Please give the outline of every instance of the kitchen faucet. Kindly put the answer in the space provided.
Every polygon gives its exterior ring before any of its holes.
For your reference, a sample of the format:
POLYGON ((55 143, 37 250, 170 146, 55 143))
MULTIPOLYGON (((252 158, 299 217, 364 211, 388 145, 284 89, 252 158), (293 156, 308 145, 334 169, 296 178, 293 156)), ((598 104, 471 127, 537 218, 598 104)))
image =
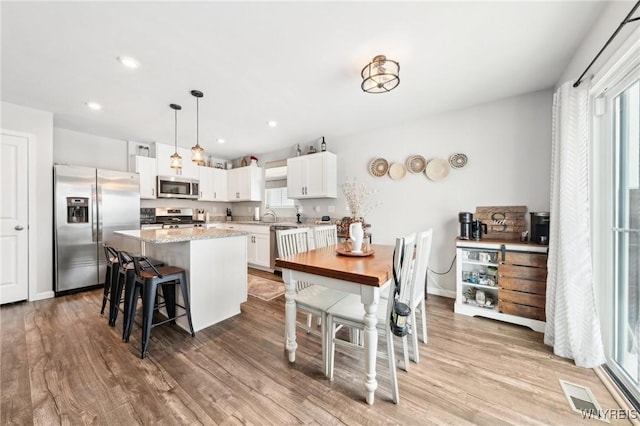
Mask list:
POLYGON ((263 220, 265 219, 267 215, 272 216, 273 216, 273 221, 274 223, 277 222, 277 217, 276 213, 272 210, 271 209, 267 209, 264 214, 263 216, 263 220))

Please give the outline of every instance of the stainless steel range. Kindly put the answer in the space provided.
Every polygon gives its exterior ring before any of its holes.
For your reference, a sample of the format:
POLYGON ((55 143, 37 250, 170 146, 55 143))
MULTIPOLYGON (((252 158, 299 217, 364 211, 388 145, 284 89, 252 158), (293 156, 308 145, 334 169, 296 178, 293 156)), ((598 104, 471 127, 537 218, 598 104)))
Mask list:
POLYGON ((194 212, 192 208, 155 208, 152 215, 149 208, 146 208, 144 212, 140 212, 147 217, 155 217, 155 223, 148 223, 141 226, 142 229, 170 229, 189 228, 204 227, 204 222, 195 220, 193 218, 193 214, 194 212))

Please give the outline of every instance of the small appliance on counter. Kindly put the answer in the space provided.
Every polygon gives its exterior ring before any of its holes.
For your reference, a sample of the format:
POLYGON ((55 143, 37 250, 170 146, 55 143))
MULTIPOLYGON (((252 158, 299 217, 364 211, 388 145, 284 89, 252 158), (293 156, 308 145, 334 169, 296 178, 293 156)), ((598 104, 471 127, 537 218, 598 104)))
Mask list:
POLYGON ((471 232, 472 238, 476 240, 480 240, 482 239, 482 235, 487 233, 487 225, 479 220, 474 220, 471 224, 471 232))
POLYGON ((545 245, 549 243, 549 236, 550 216, 550 212, 530 212, 531 223, 530 224, 530 240, 535 243, 545 245))
POLYGON ((473 214, 469 212, 460 212, 458 216, 459 216, 460 230, 460 239, 467 240, 471 239, 472 231, 473 214))
POLYGON ((232 212, 231 208, 227 208, 226 211, 226 219, 227 221, 231 221, 233 220, 232 216, 232 212))

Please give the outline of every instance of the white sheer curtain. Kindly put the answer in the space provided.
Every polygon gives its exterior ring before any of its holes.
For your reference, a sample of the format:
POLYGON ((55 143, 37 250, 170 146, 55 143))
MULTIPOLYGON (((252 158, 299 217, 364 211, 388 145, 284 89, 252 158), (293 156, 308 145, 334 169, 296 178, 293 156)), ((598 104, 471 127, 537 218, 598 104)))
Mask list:
POLYGON ((551 211, 547 288, 545 343, 552 346, 557 356, 574 359, 577 366, 591 368, 604 363, 605 359, 595 301, 591 258, 589 198, 589 96, 588 83, 584 82, 577 88, 573 88, 570 81, 560 87, 554 96, 552 131, 551 211))

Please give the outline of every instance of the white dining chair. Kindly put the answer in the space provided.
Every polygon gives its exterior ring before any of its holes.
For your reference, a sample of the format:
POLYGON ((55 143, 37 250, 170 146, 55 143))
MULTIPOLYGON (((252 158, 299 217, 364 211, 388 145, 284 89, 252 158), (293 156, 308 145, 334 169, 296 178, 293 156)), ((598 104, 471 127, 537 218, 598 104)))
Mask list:
POLYGON ((315 226, 313 229, 314 232, 315 248, 320 248, 337 245, 337 227, 334 223, 334 225, 325 225, 315 226))
MULTIPOLYGON (((409 282, 412 259, 414 254, 416 234, 412 234, 407 236, 396 239, 393 263, 394 274, 398 278, 398 283, 393 277, 385 290, 388 291, 388 297, 379 301, 377 313, 377 332, 386 340, 386 356, 388 357, 392 390, 392 398, 394 403, 399 403, 399 393, 397 379, 393 337, 389 321, 393 307, 397 287, 406 287, 409 282)), ((336 338, 336 331, 339 326, 345 326, 364 331, 364 319, 365 311, 359 295, 350 294, 329 308, 326 318, 327 323, 328 357, 328 377, 333 380, 335 357, 336 343, 362 348, 361 345, 348 342, 336 338)))
MULTIPOLYGON (((296 321, 297 326, 303 328, 309 333, 313 332, 311 325, 312 321, 312 316, 315 315, 320 319, 321 330, 323 367, 326 374, 327 368, 327 356, 326 333, 325 329, 326 321, 326 311, 337 302, 348 295, 341 291, 314 285, 310 283, 297 281, 296 284, 296 309, 307 314, 307 320, 305 324, 296 321)), ((309 247, 308 236, 309 229, 305 227, 283 230, 277 230, 276 233, 278 253, 278 257, 285 257, 308 251, 309 247)), ((286 343, 286 328, 285 326, 285 345, 286 343)))
MULTIPOLYGON (((410 334, 414 362, 419 363, 418 332, 418 324, 416 320, 416 311, 420 311, 422 333, 421 334, 423 344, 427 342, 427 328, 425 298, 425 290, 428 266, 430 257, 433 235, 433 229, 428 230, 417 233, 416 242, 415 258, 413 262, 409 284, 407 288, 410 294, 410 301, 409 305, 411 309, 409 320, 410 334)), ((408 348, 407 339, 403 339, 403 352, 405 363, 405 370, 408 370, 408 348)))

